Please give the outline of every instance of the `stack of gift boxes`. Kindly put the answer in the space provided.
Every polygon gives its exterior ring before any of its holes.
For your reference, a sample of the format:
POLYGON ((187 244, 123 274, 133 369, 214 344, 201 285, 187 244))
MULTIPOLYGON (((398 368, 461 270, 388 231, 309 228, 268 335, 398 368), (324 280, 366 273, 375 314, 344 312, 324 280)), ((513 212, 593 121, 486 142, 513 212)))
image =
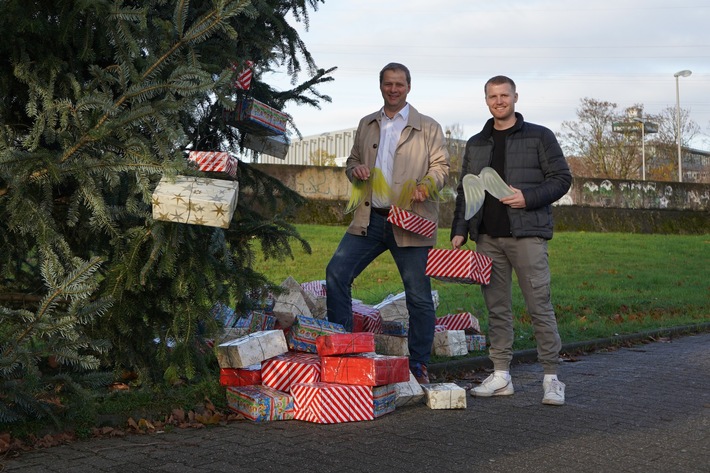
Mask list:
MULTIPOLYGON (((239 317, 226 305, 218 303, 213 308, 213 316, 226 325, 225 335, 215 345, 220 371, 220 382, 227 388, 227 399, 230 409, 253 421, 298 420, 319 423, 335 423, 371 420, 394 411, 396 407, 425 402, 431 409, 454 409, 466 407, 465 390, 452 383, 418 384, 409 370, 407 341, 408 321, 403 293, 389 297, 375 307, 353 300, 353 332, 349 333, 340 325, 325 320, 325 281, 316 281, 300 284, 290 277, 281 284, 282 291, 276 295, 255 295, 253 309, 239 317)), ((478 320, 467 311, 438 318, 433 353, 444 356, 467 355, 470 337, 477 337, 476 350, 485 348, 485 337, 481 335, 478 320)), ((438 295, 433 291, 434 300, 438 305, 438 295)))

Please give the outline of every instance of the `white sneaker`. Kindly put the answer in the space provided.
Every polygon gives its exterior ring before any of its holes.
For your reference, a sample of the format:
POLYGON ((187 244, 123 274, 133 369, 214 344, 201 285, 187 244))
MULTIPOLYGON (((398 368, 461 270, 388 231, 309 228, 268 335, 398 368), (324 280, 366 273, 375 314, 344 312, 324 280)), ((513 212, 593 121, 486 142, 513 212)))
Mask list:
POLYGON ((565 404, 565 384, 560 381, 555 379, 549 382, 543 382, 544 396, 542 400, 543 404, 560 406, 565 404))
POLYGON ((471 390, 471 395, 477 397, 505 396, 514 394, 514 389, 511 378, 507 378, 493 374, 491 374, 478 386, 472 389, 471 390))

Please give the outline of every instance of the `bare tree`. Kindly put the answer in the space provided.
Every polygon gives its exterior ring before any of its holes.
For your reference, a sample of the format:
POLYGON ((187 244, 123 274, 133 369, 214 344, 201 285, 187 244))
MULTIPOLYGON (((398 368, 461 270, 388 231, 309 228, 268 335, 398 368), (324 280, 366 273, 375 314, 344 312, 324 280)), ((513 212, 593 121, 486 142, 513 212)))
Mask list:
POLYGON ((561 144, 567 156, 574 156, 577 163, 577 169, 592 174, 588 177, 600 177, 616 179, 638 178, 641 163, 638 141, 634 133, 615 133, 613 129, 613 122, 618 121, 632 109, 644 109, 637 104, 624 110, 624 112, 617 112, 617 103, 585 98, 581 101, 581 106, 577 111, 578 122, 563 122, 562 127, 563 131, 560 135, 561 144))

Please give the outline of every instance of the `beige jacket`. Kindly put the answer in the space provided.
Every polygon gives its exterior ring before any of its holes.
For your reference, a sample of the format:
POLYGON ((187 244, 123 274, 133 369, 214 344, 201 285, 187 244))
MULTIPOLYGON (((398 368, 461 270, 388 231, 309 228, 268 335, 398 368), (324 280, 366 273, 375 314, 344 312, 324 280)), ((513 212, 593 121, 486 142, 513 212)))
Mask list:
MULTIPOLYGON (((395 201, 406 181, 413 179, 419 181, 428 175, 432 177, 438 189, 442 189, 449 173, 449 157, 442 128, 435 120, 420 113, 410 105, 408 121, 401 135, 394 157, 392 189, 395 201)), ((365 163, 371 170, 375 165, 380 137, 381 112, 377 111, 360 119, 353 147, 346 163, 346 174, 349 180, 353 180, 352 171, 355 166, 365 163)), ((371 195, 368 195, 360 206, 355 210, 352 221, 347 230, 351 235, 366 235, 370 217, 371 195)), ((393 226, 394 235, 398 246, 434 246, 436 242, 436 233, 431 239, 393 226)), ((438 222, 439 203, 435 201, 428 200, 424 202, 413 203, 411 211, 432 221, 438 222)))

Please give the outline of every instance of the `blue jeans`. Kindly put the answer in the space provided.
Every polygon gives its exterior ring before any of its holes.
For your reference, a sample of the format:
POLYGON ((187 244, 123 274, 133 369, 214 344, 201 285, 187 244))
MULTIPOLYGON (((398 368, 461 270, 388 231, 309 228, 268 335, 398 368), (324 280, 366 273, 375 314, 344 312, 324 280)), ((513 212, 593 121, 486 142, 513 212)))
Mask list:
POLYGON ((406 295, 406 304, 409 315, 409 341, 410 363, 417 362, 427 364, 429 360, 434 336, 435 312, 431 291, 430 277, 424 275, 429 247, 399 247, 395 240, 391 225, 385 217, 372 211, 367 236, 359 236, 348 233, 345 234, 326 268, 327 316, 329 321, 343 325, 348 331, 352 330, 353 317, 352 310, 352 285, 355 279, 376 257, 389 250, 398 268, 406 295))

